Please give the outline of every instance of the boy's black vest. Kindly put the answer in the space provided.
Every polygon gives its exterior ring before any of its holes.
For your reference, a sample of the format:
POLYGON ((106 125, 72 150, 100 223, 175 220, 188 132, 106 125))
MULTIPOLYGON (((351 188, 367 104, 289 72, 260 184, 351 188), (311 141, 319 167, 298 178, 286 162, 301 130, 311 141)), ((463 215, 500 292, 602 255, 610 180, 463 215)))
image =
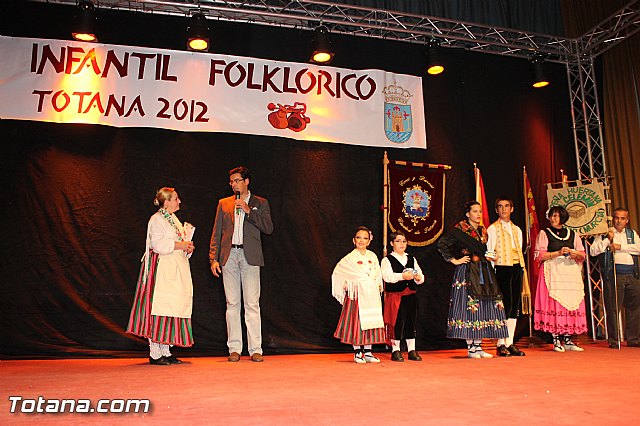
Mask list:
MULTIPOLYGON (((415 291, 417 287, 415 281, 412 279, 408 280, 402 280, 395 283, 385 283, 385 291, 390 292, 401 292, 408 288, 411 290, 415 291)), ((394 273, 402 273, 406 269, 414 269, 414 257, 410 255, 407 255, 408 259, 406 266, 403 266, 397 258, 390 254, 386 257, 390 262, 392 269, 394 273)))

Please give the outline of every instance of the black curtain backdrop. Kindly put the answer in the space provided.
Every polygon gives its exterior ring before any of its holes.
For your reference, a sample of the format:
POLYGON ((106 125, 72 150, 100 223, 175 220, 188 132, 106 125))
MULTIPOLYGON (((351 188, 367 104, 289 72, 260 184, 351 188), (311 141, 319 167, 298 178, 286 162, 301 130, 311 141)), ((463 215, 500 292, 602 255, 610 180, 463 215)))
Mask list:
MULTIPOLYGON (((194 285, 194 348, 177 351, 183 355, 222 355, 226 353, 225 301, 221 280, 213 277, 208 266, 208 247, 217 200, 229 195, 228 170, 242 163, 252 171, 251 191, 270 200, 275 229, 273 235, 264 238, 265 266, 262 271, 263 348, 266 354, 350 351, 332 337, 341 307, 331 296, 330 276, 335 263, 351 249, 353 229, 364 224, 375 232, 371 249, 381 256, 383 149, 235 134, 178 132, 166 130, 0 120, 1 137, 0 174, 3 183, 5 232, 0 242, 1 307, 0 327, 3 331, 2 358, 27 358, 143 355, 149 350, 144 340, 124 334, 144 247, 147 219, 155 212, 151 199, 160 186, 175 186, 183 202, 179 217, 196 225, 194 256, 190 259, 194 285)), ((499 194, 513 195, 516 207, 515 222, 523 226, 522 166, 526 164, 539 213, 547 209, 543 183, 559 180, 561 167, 570 172, 576 169, 565 68, 551 64, 552 85, 542 91, 529 88, 530 65, 524 60, 446 48, 447 69, 441 77, 423 77, 428 145, 428 150, 388 149, 390 159, 448 164, 446 200, 447 229, 462 218, 462 204, 473 196, 473 162, 480 166, 489 201, 499 194)), ((307 61, 309 32, 216 21, 212 26, 213 52, 289 61, 307 61)), ((418 349, 458 347, 460 342, 445 339, 445 326, 452 269, 438 254, 434 245, 411 249, 425 272, 427 282, 419 291, 418 349)), ((178 17, 98 10, 101 42, 183 50, 186 22, 178 17)), ((421 76, 423 57, 421 45, 333 35, 335 66, 356 69, 374 68, 421 76)), ((0 5, 3 35, 66 39, 73 8, 36 3, 12 2, 0 5)))

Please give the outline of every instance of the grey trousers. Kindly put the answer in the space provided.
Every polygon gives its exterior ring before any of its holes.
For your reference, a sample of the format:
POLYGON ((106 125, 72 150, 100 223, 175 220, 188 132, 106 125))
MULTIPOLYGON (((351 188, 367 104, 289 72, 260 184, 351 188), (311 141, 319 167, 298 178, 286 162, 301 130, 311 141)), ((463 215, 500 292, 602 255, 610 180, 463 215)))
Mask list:
MULTIPOLYGON (((626 338, 629 343, 636 344, 640 343, 640 280, 634 278, 632 274, 617 274, 618 300, 619 310, 625 309, 626 331, 625 329, 626 338)), ((614 282, 607 280, 604 287, 605 295, 605 301, 607 313, 607 322, 608 342, 613 343, 617 342, 618 331, 617 326, 617 313, 615 307, 615 297, 614 282)))
POLYGON ((262 353, 261 321, 259 301, 260 295, 260 267, 247 264, 243 249, 233 248, 226 263, 222 268, 223 279, 226 301, 227 342, 229 353, 235 352, 242 353, 243 341, 241 322, 241 301, 244 301, 245 323, 247 330, 248 351, 250 356, 256 353, 262 353))

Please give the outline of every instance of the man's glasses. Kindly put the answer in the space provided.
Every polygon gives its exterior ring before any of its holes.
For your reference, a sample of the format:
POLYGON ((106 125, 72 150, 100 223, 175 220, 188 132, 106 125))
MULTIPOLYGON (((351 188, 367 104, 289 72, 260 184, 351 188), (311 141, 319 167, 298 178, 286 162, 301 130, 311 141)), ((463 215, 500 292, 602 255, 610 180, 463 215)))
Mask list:
POLYGON ((228 183, 231 185, 235 184, 233 183, 238 183, 243 181, 246 179, 244 178, 237 178, 232 180, 228 183))

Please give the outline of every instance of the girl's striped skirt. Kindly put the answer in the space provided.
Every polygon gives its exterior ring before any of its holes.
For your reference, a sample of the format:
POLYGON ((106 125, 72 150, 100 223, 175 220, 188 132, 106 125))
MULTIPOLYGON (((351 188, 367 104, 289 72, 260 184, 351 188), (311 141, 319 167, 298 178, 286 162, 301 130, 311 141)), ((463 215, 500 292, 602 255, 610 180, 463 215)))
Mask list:
POLYGON ((343 343, 359 346, 362 345, 385 343, 385 332, 384 328, 380 328, 365 330, 361 330, 359 316, 358 301, 345 297, 341 315, 335 332, 334 337, 338 339, 343 343))

